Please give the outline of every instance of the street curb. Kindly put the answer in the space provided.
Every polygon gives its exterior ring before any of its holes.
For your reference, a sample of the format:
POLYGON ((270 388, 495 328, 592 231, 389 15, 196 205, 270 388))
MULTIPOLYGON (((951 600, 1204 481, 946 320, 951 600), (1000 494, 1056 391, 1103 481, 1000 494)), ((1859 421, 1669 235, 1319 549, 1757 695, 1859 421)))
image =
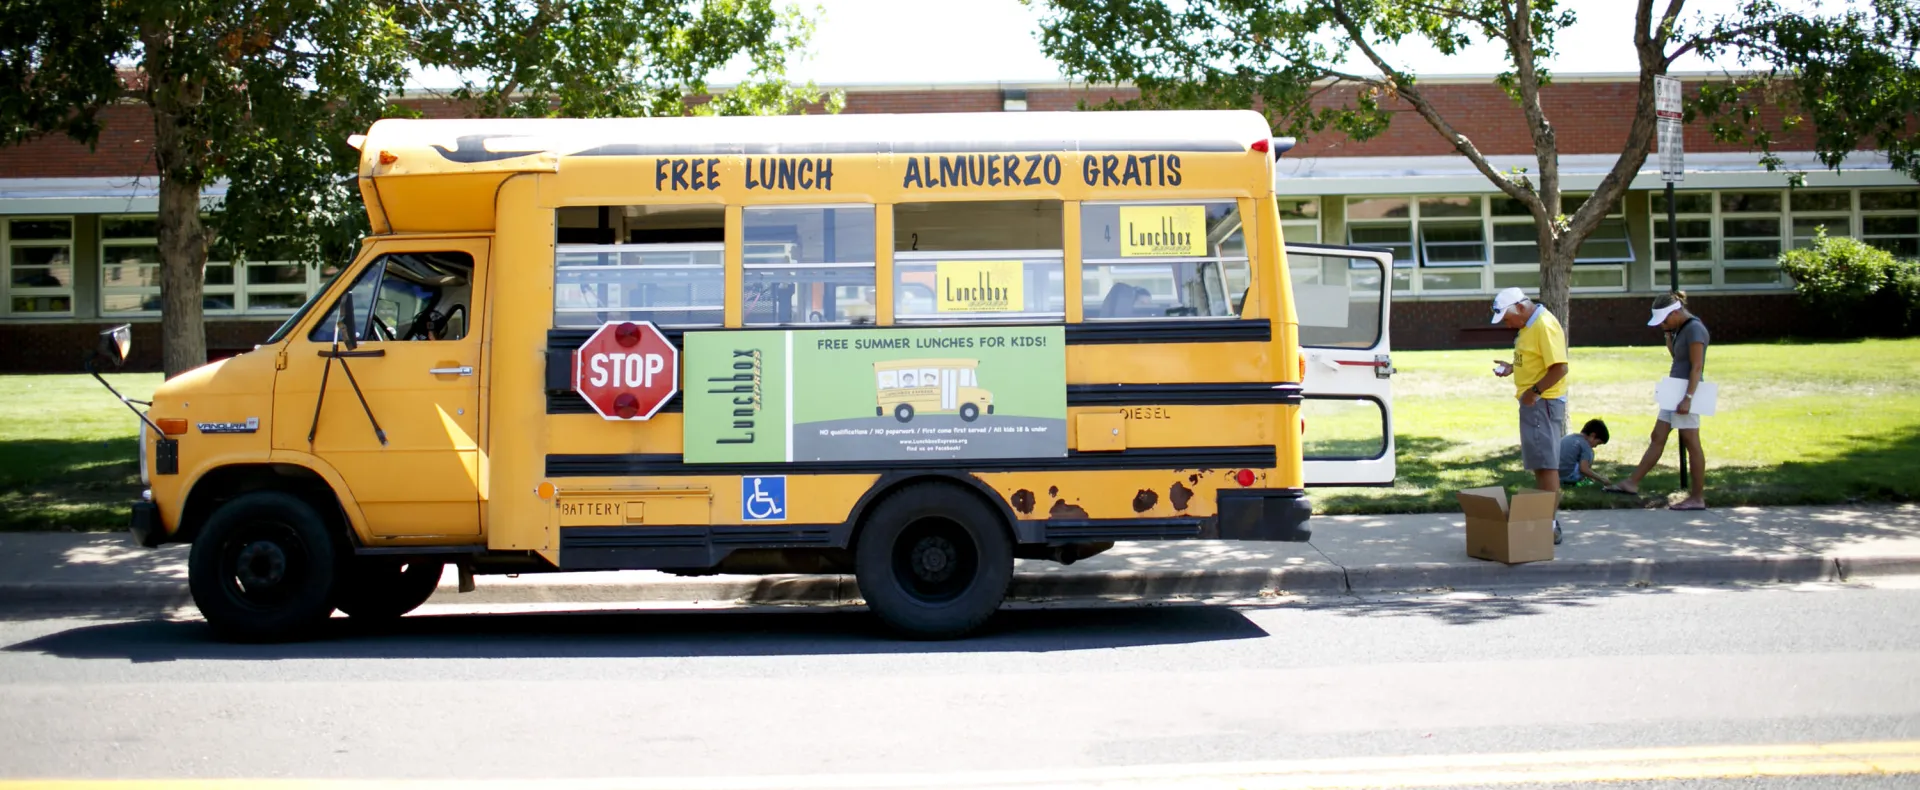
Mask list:
MULTIPOLYGON (((1920 556, 1875 556, 1743 555, 1676 559, 1632 559, 1540 562, 1509 566, 1493 562, 1392 564, 1345 567, 1326 565, 1250 568, 1085 572, 1028 572, 1015 574, 1007 597, 1013 601, 1250 599, 1264 597, 1466 589, 1650 586, 1694 584, 1831 582, 1920 574, 1920 556)), ((442 584, 431 603, 492 604, 691 602, 727 602, 749 604, 842 604, 862 602, 856 581, 849 575, 718 576, 661 579, 654 573, 648 580, 604 583, 541 583, 527 576, 508 583, 480 583, 475 592, 462 594, 451 584, 442 584)), ((192 603, 185 580, 98 582, 0 582, 0 604, 115 604, 170 608, 192 603)))

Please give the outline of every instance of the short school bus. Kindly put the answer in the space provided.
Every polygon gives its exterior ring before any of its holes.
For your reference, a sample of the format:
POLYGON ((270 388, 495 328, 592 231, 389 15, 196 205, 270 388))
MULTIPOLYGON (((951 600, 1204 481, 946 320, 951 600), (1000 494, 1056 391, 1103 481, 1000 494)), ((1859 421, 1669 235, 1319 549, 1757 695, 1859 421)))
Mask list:
POLYGON ((131 525, 141 543, 191 542, 190 583, 197 605, 221 635, 266 640, 305 634, 336 610, 357 618, 396 618, 426 601, 447 565, 469 574, 635 569, 736 573, 854 573, 870 610, 908 636, 956 636, 981 625, 1003 601, 1016 559, 1076 562, 1128 539, 1306 540, 1310 483, 1379 484, 1393 479, 1385 337, 1388 252, 1284 245, 1273 185, 1275 158, 1288 146, 1249 111, 491 121, 382 120, 362 138, 359 183, 373 229, 350 264, 258 349, 169 379, 156 392, 140 442, 145 494, 131 525), (929 369, 938 381, 908 420, 882 382, 929 369), (1316 444, 1311 425, 1320 414, 1347 433, 1316 444))

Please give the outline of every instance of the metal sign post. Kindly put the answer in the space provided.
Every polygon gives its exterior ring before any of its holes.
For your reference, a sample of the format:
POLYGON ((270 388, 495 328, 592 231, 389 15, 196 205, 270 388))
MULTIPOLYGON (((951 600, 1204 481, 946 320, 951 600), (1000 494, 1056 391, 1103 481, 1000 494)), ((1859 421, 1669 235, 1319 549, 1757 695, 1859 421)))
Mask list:
MULTIPOLYGON (((1684 161, 1681 86, 1680 79, 1659 75, 1655 77, 1655 97, 1659 155, 1667 214, 1669 281, 1670 291, 1679 292, 1680 284, 1675 189, 1675 184, 1684 180, 1684 161)), ((1681 488, 1690 491, 1689 461, 1686 446, 1682 440, 1678 448, 1681 488)))

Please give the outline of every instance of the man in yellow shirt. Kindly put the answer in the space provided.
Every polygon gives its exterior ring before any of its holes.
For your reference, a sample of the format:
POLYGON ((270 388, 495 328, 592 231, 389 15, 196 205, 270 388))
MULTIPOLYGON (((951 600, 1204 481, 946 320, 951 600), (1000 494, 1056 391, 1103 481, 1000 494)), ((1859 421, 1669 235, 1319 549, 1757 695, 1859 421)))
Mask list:
MULTIPOLYGON (((1560 486, 1556 448, 1567 431, 1567 389, 1568 357, 1564 331, 1558 320, 1542 306, 1532 303, 1519 288, 1506 288, 1494 298, 1492 323, 1518 330, 1514 362, 1496 361, 1495 375, 1514 378, 1518 402, 1523 465, 1535 474, 1537 489, 1559 492, 1560 486)), ((1561 529, 1556 517, 1554 528, 1555 544, 1561 541, 1561 529)))

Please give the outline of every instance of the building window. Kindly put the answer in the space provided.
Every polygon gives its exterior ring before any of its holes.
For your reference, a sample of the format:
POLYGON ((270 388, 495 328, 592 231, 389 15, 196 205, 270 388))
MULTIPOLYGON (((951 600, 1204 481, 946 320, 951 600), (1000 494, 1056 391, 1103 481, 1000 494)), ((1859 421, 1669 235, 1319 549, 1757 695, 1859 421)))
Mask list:
MULTIPOLYGON (((1777 288, 1788 284, 1778 265, 1778 257, 1785 249, 1810 247, 1822 228, 1830 236, 1854 237, 1907 258, 1920 252, 1920 193, 1910 189, 1859 190, 1739 190, 1678 192, 1675 199, 1682 287, 1777 288)), ((1664 194, 1652 194, 1651 230, 1655 253, 1652 269, 1652 286, 1668 288, 1668 232, 1664 194)))
POLYGON ((5 253, 4 299, 0 304, 5 314, 18 317, 69 316, 73 314, 73 219, 69 217, 18 217, 0 224, 0 247, 5 253))
POLYGON ((1855 232, 1852 227, 1853 193, 1849 191, 1823 191, 1815 192, 1799 191, 1789 193, 1791 244, 1795 249, 1811 247, 1821 229, 1829 236, 1842 237, 1855 237, 1855 232))
POLYGON ((1912 258, 1920 257, 1920 190, 1893 190, 1861 191, 1859 195, 1861 239, 1867 243, 1888 251, 1897 257, 1912 258))
MULTIPOLYGON (((1502 196, 1367 197, 1348 200, 1348 243, 1391 249, 1395 257, 1394 290, 1402 294, 1442 294, 1481 293, 1503 287, 1539 288, 1539 242, 1532 215, 1518 201, 1502 196)), ((1577 252, 1570 287, 1581 292, 1618 291, 1626 288, 1626 264, 1634 260, 1622 203, 1618 203, 1577 252)), ((1586 200, 1585 195, 1566 195, 1562 210, 1571 214, 1586 200)))
MULTIPOLYGON (((161 310, 160 281, 161 260, 157 239, 157 218, 151 215, 106 216, 100 217, 101 313, 107 317, 156 316, 161 310)), ((292 260, 292 254, 274 252, 267 255, 268 260, 237 265, 229 261, 209 260, 204 266, 203 310, 209 314, 224 315, 253 314, 268 315, 289 313, 297 309, 316 288, 314 268, 292 260)))
POLYGON ((1285 243, 1319 243, 1321 236, 1319 202, 1317 198, 1281 197, 1277 199, 1278 213, 1281 220, 1283 239, 1285 243))

